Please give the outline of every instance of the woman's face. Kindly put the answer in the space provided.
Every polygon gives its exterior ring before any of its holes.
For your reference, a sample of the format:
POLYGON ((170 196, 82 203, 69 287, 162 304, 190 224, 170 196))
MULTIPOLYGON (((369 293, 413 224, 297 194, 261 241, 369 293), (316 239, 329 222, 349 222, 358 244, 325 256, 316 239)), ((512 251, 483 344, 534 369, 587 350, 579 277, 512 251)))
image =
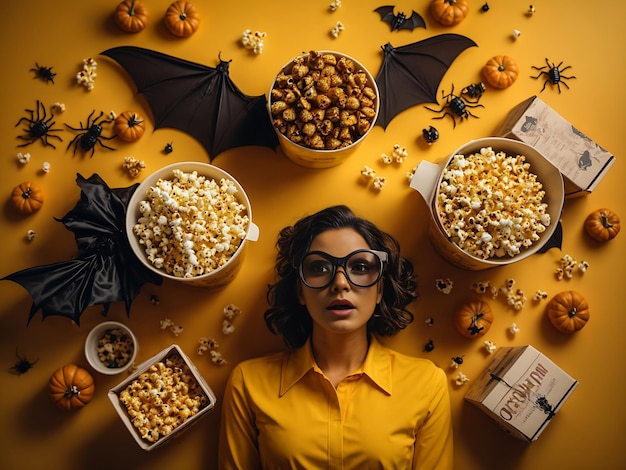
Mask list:
MULTIPOLYGON (((313 320, 315 331, 320 329, 334 333, 351 333, 361 330, 366 331, 366 325, 382 297, 382 280, 369 287, 358 287, 350 283, 347 278, 343 267, 337 267, 335 277, 327 287, 317 289, 306 286, 301 280, 299 284, 299 298, 301 303, 305 305, 313 320)), ((354 230, 349 228, 327 230, 319 234, 313 239, 308 251, 320 251, 340 259, 359 249, 370 249, 364 238, 354 230)))

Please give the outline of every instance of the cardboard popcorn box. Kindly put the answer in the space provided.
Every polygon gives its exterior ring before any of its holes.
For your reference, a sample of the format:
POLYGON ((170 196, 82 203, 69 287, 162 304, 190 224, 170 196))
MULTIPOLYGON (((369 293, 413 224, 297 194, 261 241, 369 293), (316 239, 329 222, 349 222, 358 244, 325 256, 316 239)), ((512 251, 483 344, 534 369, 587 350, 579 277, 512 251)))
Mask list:
POLYGON ((472 385, 465 396, 466 400, 481 409, 513 437, 530 442, 535 441, 577 386, 578 382, 540 352, 530 345, 514 347, 501 348, 496 351, 491 362, 484 372, 472 385))
POLYGON ((515 107, 511 110, 497 131, 496 135, 518 139, 532 146, 541 153, 559 169, 564 177, 565 189, 565 197, 570 198, 590 194, 604 176, 615 161, 614 156, 580 131, 535 95, 515 107))

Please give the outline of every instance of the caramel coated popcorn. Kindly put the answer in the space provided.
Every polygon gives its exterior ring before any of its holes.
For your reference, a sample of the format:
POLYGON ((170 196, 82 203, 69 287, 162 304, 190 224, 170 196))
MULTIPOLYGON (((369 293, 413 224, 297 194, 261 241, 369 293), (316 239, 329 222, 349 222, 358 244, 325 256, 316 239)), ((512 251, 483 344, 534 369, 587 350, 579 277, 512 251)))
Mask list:
POLYGON ((141 215, 133 229, 145 251, 149 262, 169 275, 182 278, 189 278, 209 273, 226 264, 246 237, 249 219, 245 205, 237 201, 236 196, 238 191, 233 181, 223 178, 218 181, 200 175, 196 172, 188 173, 175 169, 173 179, 161 179, 147 191, 147 200, 142 201, 139 208, 141 215))
POLYGON ((299 145, 317 150, 335 150, 351 145, 370 129, 376 115, 375 100, 377 99, 375 89, 368 85, 368 79, 365 71, 357 69, 357 64, 349 58, 336 56, 331 53, 320 53, 312 51, 306 56, 295 59, 291 70, 278 75, 271 93, 270 106, 274 126, 291 141, 299 145))
POLYGON ((536 175, 530 171, 530 165, 522 155, 512 156, 502 152, 495 152, 490 146, 470 155, 455 155, 444 171, 437 198, 437 211, 447 234, 463 251, 480 259, 513 257, 532 246, 551 223, 544 198, 545 192, 536 175))
POLYGON ((209 404, 209 399, 206 395, 183 359, 177 354, 173 354, 161 361, 156 363, 130 383, 119 395, 120 402, 125 406, 133 425, 139 432, 142 438, 152 443, 169 434, 188 419, 192 417, 209 404))

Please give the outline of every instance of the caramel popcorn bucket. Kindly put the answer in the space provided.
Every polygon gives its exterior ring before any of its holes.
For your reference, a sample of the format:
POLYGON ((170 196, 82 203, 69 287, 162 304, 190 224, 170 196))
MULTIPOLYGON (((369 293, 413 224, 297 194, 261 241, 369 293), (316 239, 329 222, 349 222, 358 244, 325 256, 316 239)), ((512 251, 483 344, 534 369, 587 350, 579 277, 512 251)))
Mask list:
MULTIPOLYGON (((528 144, 507 138, 494 138, 490 137, 470 141, 459 148, 441 165, 425 161, 420 163, 412 179, 410 186, 421 194, 428 205, 431 215, 429 227, 429 237, 436 250, 444 259, 460 268, 471 270, 481 270, 510 264, 524 259, 539 251, 555 232, 561 213, 564 201, 564 185, 561 173, 539 152, 528 144), (537 192, 533 189, 527 196, 514 198, 513 202, 507 201, 508 206, 502 210, 490 210, 478 220, 473 204, 477 207, 487 207, 491 202, 485 194, 492 193, 493 203, 499 203, 498 199, 506 199, 500 188, 492 188, 490 183, 485 183, 485 193, 475 191, 489 175, 479 170, 456 170, 460 182, 454 193, 456 201, 468 201, 457 205, 455 201, 441 208, 440 203, 446 196, 441 196, 442 187, 450 193, 449 183, 444 181, 444 173, 458 155, 468 156, 490 147, 494 153, 504 152, 508 156, 515 157, 521 155, 530 166, 529 170, 541 185, 541 191, 545 192, 538 212, 544 211, 540 219, 549 224, 540 224, 539 230, 523 230, 530 235, 524 243, 510 234, 516 231, 506 227, 514 226, 518 232, 522 230, 516 226, 526 224, 523 213, 532 217, 532 201, 537 192), (461 238, 459 233, 468 234, 470 224, 477 228, 478 238, 461 238), (450 219, 458 215, 458 222, 450 226, 450 219), (492 251, 492 256, 486 256, 483 252, 492 251)), ((497 185, 517 181, 520 177, 517 168, 511 168, 510 174, 503 173, 497 177, 497 185)), ((509 166, 508 161, 502 166, 509 166)))
POLYGON ((250 202, 243 188, 230 174, 213 165, 196 162, 181 162, 164 167, 149 176, 138 186, 129 202, 126 217, 126 234, 132 250, 143 265, 164 278, 198 287, 213 288, 227 284, 235 278, 243 262, 248 241, 258 241, 259 229, 252 221, 252 210, 250 202), (175 189, 169 188, 168 181, 175 182, 175 189), (197 177, 201 177, 207 182, 216 184, 200 183, 197 177), (151 209, 148 217, 144 212, 147 207, 151 209), (148 194, 159 196, 151 200, 148 194), (179 257, 173 253, 182 253, 179 257))
MULTIPOLYGON (((374 126, 379 112, 379 91, 373 75, 357 60, 343 53, 325 50, 312 52, 295 58, 282 67, 270 87, 268 103, 268 112, 278 138, 281 150, 291 160, 299 165, 310 168, 326 168, 336 166, 344 162, 360 145, 374 126), (338 132, 338 125, 334 131, 330 129, 331 122, 337 122, 338 117, 329 119, 329 113, 336 112, 336 101, 343 98, 336 95, 338 91, 347 95, 358 95, 353 84, 348 92, 345 79, 343 84, 329 83, 321 84, 317 78, 294 72, 294 67, 311 58, 314 53, 316 57, 333 56, 338 64, 342 61, 351 61, 354 65, 354 75, 359 74, 358 81, 361 91, 366 90, 368 97, 358 92, 359 99, 363 98, 359 110, 368 112, 367 118, 349 126, 343 126, 351 129, 361 126, 359 131, 352 132, 352 138, 348 140, 341 136, 331 139, 331 134, 338 132), (311 116, 302 118, 303 108, 290 100, 297 99, 305 100, 311 116), (282 93, 286 93, 294 91, 290 98, 283 98, 282 93), (286 111, 277 105, 288 103, 286 111), (285 118, 283 113, 291 113, 293 116, 285 118), (323 140, 323 148, 319 148, 315 143, 321 144, 323 140), (306 120, 308 128, 304 126, 302 119, 306 120)), ((356 113, 351 111, 345 120, 356 120, 356 113)), ((342 111, 348 109, 342 106, 342 111)), ((332 67, 328 70, 337 70, 332 67)), ((331 80, 328 76, 322 77, 331 80)))

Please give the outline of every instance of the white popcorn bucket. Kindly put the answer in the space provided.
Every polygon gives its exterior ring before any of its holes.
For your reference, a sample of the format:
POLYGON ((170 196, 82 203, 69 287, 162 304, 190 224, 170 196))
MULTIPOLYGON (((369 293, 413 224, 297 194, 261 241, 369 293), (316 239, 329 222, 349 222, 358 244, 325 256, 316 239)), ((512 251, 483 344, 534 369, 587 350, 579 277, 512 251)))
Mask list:
MULTIPOLYGON (((373 128, 378 117, 380 107, 379 100, 379 91, 374 76, 357 60, 345 54, 333 51, 322 50, 317 52, 320 54, 331 54, 339 59, 344 57, 353 61, 356 65, 356 70, 360 70, 364 71, 367 77, 367 86, 371 87, 374 91, 376 96, 374 103, 376 113, 371 122, 371 125, 368 130, 350 145, 339 149, 331 150, 318 150, 295 143, 282 133, 275 126, 274 129, 278 137, 280 147, 284 153, 290 160, 299 165, 310 168, 327 168, 336 166, 342 163, 356 150, 373 128)), ((296 59, 309 56, 305 54, 289 62, 282 67, 278 75, 283 72, 291 73, 290 72, 296 59)), ((277 82, 275 78, 270 88, 268 103, 268 111, 270 119, 273 121, 273 116, 271 112, 271 92, 277 82)))
POLYGON ((197 287, 214 288, 227 284, 235 278, 243 262, 248 241, 257 241, 259 236, 259 227, 252 222, 252 210, 250 202, 246 193, 238 181, 228 173, 217 167, 209 164, 197 162, 181 162, 164 167, 145 178, 135 191, 129 202, 125 220, 127 238, 134 253, 144 266, 164 278, 197 287), (148 260, 144 245, 139 243, 139 239, 132 231, 140 216, 139 205, 141 201, 146 199, 146 192, 150 187, 155 186, 159 179, 173 179, 175 169, 188 173, 195 171, 200 175, 218 181, 223 178, 232 181, 237 189, 236 200, 245 206, 249 221, 247 229, 247 234, 229 260, 222 266, 202 275, 188 278, 180 277, 169 274, 164 270, 156 267, 148 260))
POLYGON ((474 270, 481 270, 511 264, 529 257, 541 249, 554 233, 561 215, 564 202, 564 185, 562 176, 558 169, 547 160, 543 155, 530 145, 513 139, 488 137, 474 140, 463 145, 451 154, 449 158, 441 165, 425 161, 420 163, 412 179, 410 186, 419 192, 428 205, 431 215, 429 227, 429 237, 437 252, 445 259, 454 265, 463 269, 474 270), (502 151, 509 155, 523 155, 531 166, 531 171, 537 175, 537 180, 542 183, 545 196, 543 200, 547 205, 547 212, 550 216, 551 222, 530 247, 523 249, 515 256, 496 257, 487 259, 481 259, 461 249, 447 234, 437 209, 437 197, 442 180, 444 170, 455 155, 460 154, 467 156, 477 152, 486 147, 491 147, 496 153, 502 151))

